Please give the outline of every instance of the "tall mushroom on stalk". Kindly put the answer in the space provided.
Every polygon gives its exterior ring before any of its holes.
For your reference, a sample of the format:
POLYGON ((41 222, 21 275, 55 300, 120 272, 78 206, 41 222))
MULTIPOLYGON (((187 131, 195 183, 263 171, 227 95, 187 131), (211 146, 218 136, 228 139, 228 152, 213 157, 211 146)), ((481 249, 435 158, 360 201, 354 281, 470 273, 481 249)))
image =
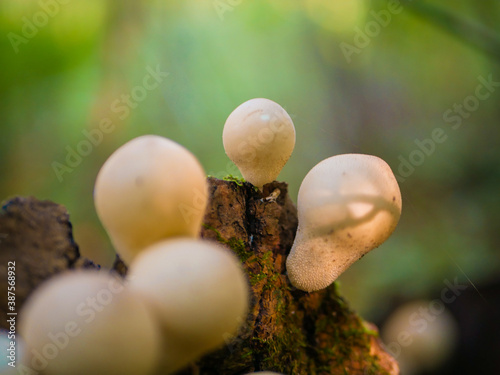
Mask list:
POLYGON ((329 285, 354 262, 384 242, 395 229, 401 214, 402 200, 397 182, 389 166, 381 159, 372 155, 346 154, 331 157, 321 162, 311 169, 302 182, 298 197, 298 217, 299 223, 295 240, 286 262, 288 276, 292 284, 297 288, 308 292, 323 289, 329 285))
POLYGON ((170 139, 154 135, 145 135, 134 139, 117 149, 104 164, 99 172, 95 183, 94 200, 97 213, 115 248, 125 262, 130 263, 140 250, 162 239, 178 236, 197 237, 204 213, 208 196, 206 178, 203 168, 191 152, 170 139))
POLYGON ((223 133, 223 142, 226 153, 239 169, 244 179, 258 188, 262 191, 262 186, 275 180, 290 157, 295 145, 295 128, 289 115, 280 105, 268 99, 262 98, 256 98, 247 101, 240 105, 230 114, 225 123, 223 133))
POLYGON ((227 336, 234 334, 246 317, 249 301, 249 289, 247 279, 239 261, 231 252, 212 243, 197 239, 206 205, 207 191, 205 175, 199 163, 191 153, 173 141, 157 136, 145 136, 134 139, 118 149, 106 162, 99 173, 95 187, 95 204, 100 218, 119 253, 129 264, 130 287, 145 299, 160 326, 162 334, 161 367, 163 373, 170 373, 186 365, 191 361, 222 344, 227 336))

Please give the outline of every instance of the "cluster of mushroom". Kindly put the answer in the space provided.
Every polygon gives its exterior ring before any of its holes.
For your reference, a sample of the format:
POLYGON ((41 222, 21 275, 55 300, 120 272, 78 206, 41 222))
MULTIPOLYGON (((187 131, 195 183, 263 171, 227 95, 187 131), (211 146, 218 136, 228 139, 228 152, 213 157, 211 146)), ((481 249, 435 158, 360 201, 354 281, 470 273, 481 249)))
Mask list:
MULTIPOLYGON (((401 216, 402 200, 398 184, 388 164, 376 156, 357 154, 342 154, 325 159, 310 170, 300 186, 297 203, 299 224, 295 240, 286 262, 287 272, 290 282, 299 289, 309 292, 325 288, 336 280, 338 276, 357 260, 384 242, 394 230, 401 216)), ((227 155, 237 165, 245 179, 261 189, 263 185, 274 181, 291 155, 295 142, 295 131, 292 121, 283 108, 268 99, 253 99, 242 104, 230 115, 224 127, 223 140, 227 155)))
MULTIPOLYGON (((170 140, 156 135, 147 135, 133 139, 115 151, 103 165, 96 179, 94 194, 96 210, 117 252, 130 267, 126 281, 102 272, 90 271, 71 272, 55 277, 36 290, 21 312, 21 332, 27 346, 24 364, 36 371, 54 375, 104 373, 136 374, 171 373, 224 343, 224 338, 235 333, 248 312, 249 296, 248 281, 236 256, 221 246, 198 238, 208 196, 206 176, 199 162, 187 149, 170 140)), ((307 175, 301 185, 298 198, 299 227, 287 264, 288 277, 294 286, 307 292, 325 288, 356 260, 385 241, 395 228, 401 212, 401 197, 395 177, 386 163, 375 156, 349 154, 331 157, 319 163, 307 175)), ((264 185, 275 180, 292 153, 295 143, 295 129, 289 114, 275 102, 260 98, 247 101, 232 111, 224 126, 223 141, 227 155, 237 165, 245 179, 261 190, 264 185)))
POLYGON ((247 279, 239 260, 231 251, 215 243, 197 239, 207 202, 207 185, 205 173, 198 161, 187 149, 168 139, 152 135, 137 137, 116 150, 103 165, 97 177, 94 190, 96 210, 117 251, 130 267, 126 281, 102 271, 73 271, 54 277, 36 290, 21 312, 21 332, 28 347, 22 364, 35 371, 53 375, 74 374, 150 374, 154 372, 171 373, 185 366, 195 359, 223 344, 226 338, 235 334, 241 322, 245 321, 249 302, 249 288, 247 279))

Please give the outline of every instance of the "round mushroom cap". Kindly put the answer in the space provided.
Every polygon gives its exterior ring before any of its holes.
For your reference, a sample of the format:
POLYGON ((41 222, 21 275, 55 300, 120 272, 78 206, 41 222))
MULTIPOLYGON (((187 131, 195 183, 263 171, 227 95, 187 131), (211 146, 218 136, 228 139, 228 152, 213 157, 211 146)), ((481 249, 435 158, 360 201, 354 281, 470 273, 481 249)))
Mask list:
POLYGON ((302 230, 307 231, 311 237, 317 237, 332 234, 338 243, 362 249, 377 247, 387 239, 396 227, 401 214, 402 200, 398 184, 390 168, 385 161, 375 156, 359 154, 341 154, 324 160, 311 169, 304 179, 299 190, 298 199, 298 218, 302 230))
POLYGON ((230 114, 225 123, 223 133, 223 143, 227 155, 236 165, 246 180, 261 189, 263 185, 275 180, 290 157, 295 145, 295 128, 289 115, 280 105, 268 99, 262 98, 256 98, 247 101, 239 106, 230 114))
POLYGON ((160 339, 157 326, 150 312, 140 298, 125 287, 119 279, 111 275, 95 271, 70 271, 52 278, 40 286, 29 298, 20 313, 20 332, 25 341, 27 354, 22 363, 37 372, 46 372, 52 375, 122 374, 120 375, 150 374, 158 363, 160 339))
POLYGON ((396 227, 401 214, 402 200, 398 184, 389 166, 381 159, 372 155, 350 154, 335 156, 324 160, 311 169, 304 179, 299 190, 298 201, 298 229, 290 254, 287 258, 287 271, 289 279, 294 286, 305 291, 311 291, 323 289, 329 285, 352 264, 368 252, 382 244, 392 233, 396 227))
POLYGON ((233 337, 240 325, 245 321, 249 304, 249 288, 247 278, 237 257, 229 250, 213 242, 193 239, 171 239, 157 243, 144 250, 134 261, 129 269, 130 287, 142 295, 151 305, 163 329, 164 339, 163 361, 167 371, 174 371, 210 350, 214 349, 233 337))
POLYGON ((146 135, 134 139, 123 145, 110 156, 100 170, 95 183, 94 196, 96 211, 116 250, 126 263, 130 263, 140 250, 162 239, 178 236, 198 237, 208 198, 206 176, 198 160, 186 149, 175 142, 160 136, 146 135))
POLYGON ((458 338, 458 327, 457 323, 442 301, 414 300, 399 307, 389 316, 381 331, 381 335, 387 348, 399 363, 402 373, 409 374, 415 374, 423 372, 431 372, 437 368, 450 357, 457 344, 458 338))

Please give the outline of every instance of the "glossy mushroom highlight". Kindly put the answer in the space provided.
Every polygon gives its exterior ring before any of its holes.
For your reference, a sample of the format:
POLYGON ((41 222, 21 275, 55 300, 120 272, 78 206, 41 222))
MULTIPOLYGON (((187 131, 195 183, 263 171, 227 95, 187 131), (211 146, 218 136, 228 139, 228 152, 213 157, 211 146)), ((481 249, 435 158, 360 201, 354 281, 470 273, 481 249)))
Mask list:
POLYGON ((401 214, 402 200, 398 184, 389 166, 381 159, 375 156, 358 154, 345 154, 331 157, 321 162, 311 169, 302 182, 298 197, 298 214, 299 224, 295 240, 286 263, 288 276, 292 284, 299 289, 309 292, 323 289, 329 285, 352 264, 367 253, 381 244, 389 237, 396 227, 401 214))

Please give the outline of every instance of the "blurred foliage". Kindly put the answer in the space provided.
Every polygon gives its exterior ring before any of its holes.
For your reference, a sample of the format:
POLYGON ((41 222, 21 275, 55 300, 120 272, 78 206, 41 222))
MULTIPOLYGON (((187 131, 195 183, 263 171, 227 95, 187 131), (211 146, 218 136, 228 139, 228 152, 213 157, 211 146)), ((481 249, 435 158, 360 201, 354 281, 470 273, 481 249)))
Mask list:
POLYGON ((426 1, 428 13, 417 10, 422 1, 403 2, 401 13, 390 13, 390 20, 376 32, 374 12, 387 11, 390 1, 261 0, 234 2, 222 1, 2 0, 0 7, 0 64, 0 127, 0 196, 30 195, 64 204, 70 211, 76 239, 84 254, 106 265, 112 261, 113 251, 93 209, 92 192, 95 177, 102 163, 118 146, 138 135, 152 133, 166 136, 188 147, 200 160, 208 174, 219 176, 236 172, 224 153, 221 136, 226 117, 240 103, 254 97, 266 97, 279 103, 292 115, 297 131, 297 148, 279 178, 290 183, 290 194, 295 201, 301 180, 312 166, 328 156, 348 152, 375 154, 386 160, 397 175, 401 159, 418 149, 414 141, 430 138, 433 130, 442 127, 447 137, 401 185, 404 206, 402 220, 392 238, 341 276, 342 291, 367 318, 375 318, 385 310, 386 302, 395 294, 418 297, 443 284, 443 279, 468 278, 479 284, 500 274, 499 239, 500 128, 500 90, 492 92, 455 130, 443 117, 446 111, 475 93, 480 76, 500 81, 499 60, 477 40, 498 52, 494 44, 500 31, 500 4, 497 0, 469 1, 426 1), (86 138, 83 132, 95 130, 108 118, 114 129, 59 180, 53 168, 54 161, 64 164, 69 149, 75 150, 86 138), (122 97, 141 85, 150 68, 170 73, 158 86, 130 107, 127 116, 116 110, 116 103, 123 105, 122 97), (356 35, 371 25, 375 28, 366 46, 346 59, 341 47, 342 43, 354 44, 356 35), (11 32, 21 37, 28 22, 38 29, 34 35, 14 47, 11 32), (467 22, 438 17, 441 10, 467 22))

